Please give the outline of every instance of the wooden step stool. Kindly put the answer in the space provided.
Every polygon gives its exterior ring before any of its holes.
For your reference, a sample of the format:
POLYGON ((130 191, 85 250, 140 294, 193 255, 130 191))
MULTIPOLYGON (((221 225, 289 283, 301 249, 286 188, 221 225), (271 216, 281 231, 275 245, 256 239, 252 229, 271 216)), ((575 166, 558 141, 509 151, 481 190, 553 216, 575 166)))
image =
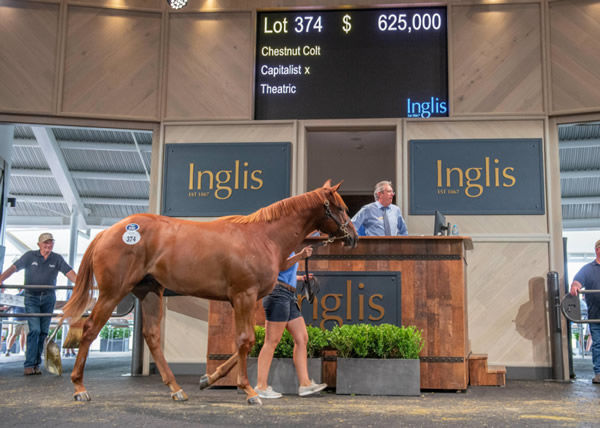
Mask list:
POLYGON ((506 382, 506 368, 503 366, 488 366, 487 361, 488 357, 487 354, 471 354, 469 357, 469 377, 470 379, 469 384, 473 386, 505 386, 506 382))

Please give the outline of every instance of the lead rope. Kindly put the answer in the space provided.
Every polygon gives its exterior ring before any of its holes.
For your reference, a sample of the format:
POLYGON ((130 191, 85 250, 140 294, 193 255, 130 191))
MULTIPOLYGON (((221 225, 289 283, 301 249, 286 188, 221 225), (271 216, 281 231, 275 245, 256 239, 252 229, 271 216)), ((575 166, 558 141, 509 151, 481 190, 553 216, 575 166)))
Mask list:
POLYGON ((317 278, 313 277, 311 281, 310 276, 308 265, 309 258, 305 258, 305 275, 303 283, 301 292, 303 292, 307 301, 312 305, 314 298, 318 293, 320 289, 317 278))

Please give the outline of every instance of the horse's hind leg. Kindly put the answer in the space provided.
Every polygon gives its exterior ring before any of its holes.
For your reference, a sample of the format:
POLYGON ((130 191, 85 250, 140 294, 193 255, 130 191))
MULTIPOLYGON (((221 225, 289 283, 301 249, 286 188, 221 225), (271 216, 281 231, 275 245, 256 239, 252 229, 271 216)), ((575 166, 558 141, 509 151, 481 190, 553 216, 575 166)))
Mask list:
POLYGON ((142 287, 134 289, 134 292, 140 299, 142 307, 143 325, 143 334, 163 381, 170 389, 172 399, 178 401, 185 401, 189 398, 177 383, 173 374, 168 365, 160 346, 160 321, 162 317, 162 294, 164 289, 156 283, 156 287, 144 291, 142 287))
POLYGON ((238 351, 231 356, 228 360, 217 368, 214 373, 210 375, 206 374, 200 379, 200 388, 203 389, 209 386, 225 375, 237 364, 238 366, 238 374, 237 381, 238 387, 246 392, 248 404, 255 405, 261 405, 262 403, 256 392, 250 385, 247 376, 247 369, 246 358, 255 341, 254 328, 254 312, 256 299, 256 295, 241 293, 233 297, 233 301, 236 331, 236 344, 238 351))
POLYGON ((83 384, 83 374, 86 361, 90 346, 92 342, 97 336, 110 317, 112 311, 119 301, 112 299, 105 299, 100 295, 98 301, 94 307, 90 316, 84 324, 82 337, 80 342, 79 349, 71 376, 75 391, 73 396, 75 401, 90 401, 91 398, 83 384))
POLYGON ((236 352, 227 360, 216 369, 212 374, 206 374, 201 377, 200 382, 200 389, 204 389, 208 387, 224 376, 228 374, 231 369, 237 364, 238 360, 238 353, 236 352))

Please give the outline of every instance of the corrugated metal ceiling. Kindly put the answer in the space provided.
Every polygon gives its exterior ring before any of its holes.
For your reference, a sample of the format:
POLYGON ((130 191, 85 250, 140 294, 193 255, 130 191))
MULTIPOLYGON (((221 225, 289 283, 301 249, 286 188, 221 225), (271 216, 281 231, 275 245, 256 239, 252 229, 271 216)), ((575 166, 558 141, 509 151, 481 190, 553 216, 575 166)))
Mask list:
POLYGON ((562 205, 563 230, 600 229, 600 122, 594 122, 576 124, 560 125, 558 130, 559 138, 560 174, 562 205))
POLYGON ((9 197, 16 197, 16 206, 8 208, 7 226, 26 225, 34 226, 53 225, 69 225, 71 221, 71 208, 66 201, 74 198, 81 202, 77 209, 86 223, 79 228, 107 226, 131 214, 148 211, 149 187, 149 177, 151 161, 152 133, 148 131, 46 126, 42 127, 36 126, 47 143, 40 145, 39 133, 34 133, 32 125, 16 125, 14 131, 13 149, 9 183, 9 197), (67 170, 57 179, 56 174, 57 168, 62 171, 61 165, 66 165, 67 170), (50 155, 44 152, 49 147, 54 148, 54 153, 50 155), (67 189, 63 188, 66 181, 73 184, 67 189))

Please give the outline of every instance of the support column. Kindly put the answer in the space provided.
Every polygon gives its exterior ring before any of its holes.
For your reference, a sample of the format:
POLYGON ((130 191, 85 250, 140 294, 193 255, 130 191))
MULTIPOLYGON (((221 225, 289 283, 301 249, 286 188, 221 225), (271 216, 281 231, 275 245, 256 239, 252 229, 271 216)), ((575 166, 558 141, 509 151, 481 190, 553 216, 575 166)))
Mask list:
MULTIPOLYGON (((68 261, 70 266, 74 268, 74 265, 76 261, 77 250, 78 232, 78 217, 79 215, 77 206, 73 205, 71 208, 70 231, 69 261, 68 261)), ((71 296, 73 290, 67 290, 67 301, 71 296)), ((68 285, 73 285, 69 279, 68 285)))

